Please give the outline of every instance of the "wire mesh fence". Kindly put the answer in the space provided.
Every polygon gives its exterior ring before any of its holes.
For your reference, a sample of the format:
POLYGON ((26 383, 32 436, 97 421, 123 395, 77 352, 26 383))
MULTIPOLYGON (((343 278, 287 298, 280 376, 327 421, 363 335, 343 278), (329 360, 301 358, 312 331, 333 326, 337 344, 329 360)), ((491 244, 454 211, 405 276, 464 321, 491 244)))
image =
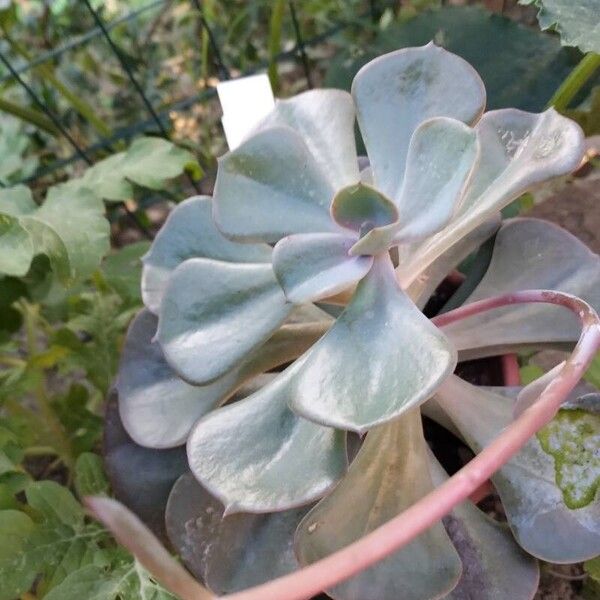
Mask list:
MULTIPOLYGON (((63 158, 57 158, 40 166, 30 175, 22 179, 21 183, 31 184, 49 175, 59 173, 68 167, 82 161, 89 165, 102 156, 114 151, 117 144, 128 141, 140 134, 159 135, 167 139, 172 139, 171 116, 174 112, 187 110, 196 105, 209 102, 217 95, 214 85, 160 105, 149 96, 131 65, 131 59, 119 46, 113 35, 116 27, 134 24, 153 11, 172 9, 175 3, 165 0, 153 0, 113 20, 105 20, 101 10, 91 0, 81 0, 93 22, 93 27, 75 38, 33 57, 29 60, 17 63, 4 52, 0 52, 0 62, 4 67, 4 73, 0 73, 0 85, 12 83, 21 87, 31 102, 54 126, 71 147, 71 154, 63 158), (144 110, 140 118, 105 135, 97 135, 97 139, 83 145, 72 135, 55 105, 51 107, 44 94, 38 92, 28 79, 34 70, 59 60, 66 54, 87 45, 104 43, 120 67, 125 78, 125 83, 137 96, 144 110)), ((268 60, 260 59, 234 76, 226 63, 220 43, 204 13, 204 8, 200 0, 189 0, 189 4, 207 37, 214 71, 219 80, 248 75, 264 70, 271 63, 278 65, 288 62, 295 62, 302 71, 308 88, 315 84, 308 50, 323 43, 344 30, 361 23, 366 27, 384 8, 394 3, 383 0, 370 0, 362 11, 351 20, 337 22, 318 34, 305 38, 298 15, 298 8, 292 0, 286 1, 285 14, 294 37, 293 47, 280 51, 268 60)))

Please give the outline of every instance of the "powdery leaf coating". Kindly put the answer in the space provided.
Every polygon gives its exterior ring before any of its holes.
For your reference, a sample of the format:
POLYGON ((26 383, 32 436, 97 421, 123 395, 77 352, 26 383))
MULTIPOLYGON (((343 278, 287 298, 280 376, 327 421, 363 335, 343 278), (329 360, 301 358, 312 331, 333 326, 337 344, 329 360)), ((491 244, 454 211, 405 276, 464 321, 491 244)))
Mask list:
POLYGON ((172 272, 180 264, 189 258, 207 258, 234 263, 269 263, 271 258, 271 249, 265 244, 237 244, 225 238, 212 221, 212 203, 209 196, 196 196, 184 200, 173 209, 153 242, 149 251, 143 258, 143 268, 141 286, 144 303, 148 309, 157 315, 161 300, 172 272))
POLYGON ((196 258, 185 261, 172 274, 161 304, 157 337, 168 363, 185 380, 198 384, 206 384, 220 377, 236 366, 248 353, 264 343, 286 318, 292 309, 276 279, 270 264, 255 264, 227 263, 206 259, 196 258))
MULTIPOLYGON (((539 581, 539 568, 536 560, 519 547, 506 524, 499 523, 482 511, 469 500, 458 506, 443 519, 444 526, 460 556, 463 568, 461 578, 457 585, 447 597, 450 600, 464 600, 470 598, 481 600, 530 600, 537 590, 539 581)), ((429 467, 434 485, 439 486, 447 480, 448 476, 433 454, 429 451, 429 467)))
MULTIPOLYGON (((600 258, 570 233, 551 223, 536 219, 520 218, 504 222, 497 235, 491 262, 486 273, 466 302, 471 302, 501 294, 528 289, 550 289, 566 292, 580 297, 596 309, 600 308, 600 258)), ((574 343, 579 337, 580 325, 576 317, 563 309, 543 304, 528 304, 495 309, 480 315, 464 319, 443 329, 464 358, 499 354, 524 345, 567 342, 574 343)))
POLYGON ((237 403, 216 410, 199 421, 190 434, 187 444, 188 460, 193 474, 204 487, 224 504, 227 514, 238 512, 274 512, 303 505, 326 494, 343 474, 347 465, 344 432, 317 425, 294 414, 287 406, 289 381, 301 362, 301 358, 272 382, 254 394, 237 403))
POLYGON ((287 126, 299 133, 334 189, 349 185, 358 181, 359 177, 354 132, 355 109, 351 95, 345 91, 334 89, 319 89, 307 91, 285 100, 278 99, 272 112, 258 125, 257 130, 273 127, 287 126))
POLYGON ((334 189, 300 135, 290 127, 274 127, 259 132, 244 142, 239 147, 220 158, 213 199, 214 205, 214 218, 218 228, 228 237, 240 241, 255 241, 274 242, 292 233, 340 232, 330 217, 329 209, 334 193, 334 189))
POLYGON ((290 385, 290 408, 305 418, 330 426, 362 433, 373 427, 396 417, 427 399, 455 367, 455 354, 445 337, 414 305, 397 285, 389 256, 376 257, 372 270, 359 284, 350 303, 328 332, 306 355, 290 385))
POLYGON ((296 528, 301 519, 309 511, 307 506, 274 513, 259 514, 239 513, 224 517, 222 504, 209 494, 195 479, 191 474, 185 474, 177 481, 170 495, 166 513, 166 522, 169 539, 191 572, 214 592, 220 595, 231 593, 259 584, 294 571, 299 567, 293 552, 293 539, 296 528))
POLYGON ((273 270, 288 300, 294 304, 315 301, 342 291, 366 275, 373 263, 373 258, 369 256, 349 256, 349 250, 357 240, 349 235, 337 234, 299 234, 285 237, 277 243, 273 251, 273 270))
MULTIPOLYGON (((367 434, 365 441, 347 474, 333 491, 310 511, 298 527, 295 544, 299 561, 304 565, 314 562, 364 536, 401 512, 433 489, 419 411, 413 408, 395 422, 374 429, 367 434)), ((437 598, 449 592, 457 583, 462 569, 460 559, 441 523, 437 523, 405 547, 363 572, 327 591, 335 600, 383 600, 437 598)))
POLYGON ((235 393, 247 395, 253 391, 254 378, 250 383, 246 382, 263 372, 297 357, 324 333, 320 324, 284 326, 262 346, 250 353, 233 369, 211 383, 203 386, 191 385, 177 376, 167 363, 158 343, 153 340, 158 320, 148 311, 141 311, 133 321, 128 330, 121 358, 116 386, 119 396, 119 410, 124 426, 129 434, 137 443, 150 448, 170 448, 184 444, 190 431, 197 419, 224 403, 235 393))
POLYGON ((443 115, 471 125, 482 114, 485 103, 485 88, 476 71, 464 60, 430 43, 422 48, 407 48, 384 55, 370 62, 357 73, 352 85, 352 94, 355 100, 359 125, 369 156, 376 187, 391 198, 402 186, 409 144, 414 131, 426 119, 443 115))
POLYGON ((481 149, 481 158, 473 174, 470 185, 455 216, 444 229, 424 242, 412 245, 406 261, 399 266, 405 280, 413 278, 436 258, 469 232, 495 214, 533 186, 551 178, 569 173, 578 166, 584 153, 583 132, 577 124, 551 109, 539 114, 528 113, 513 109, 503 109, 486 113, 475 127, 481 149))

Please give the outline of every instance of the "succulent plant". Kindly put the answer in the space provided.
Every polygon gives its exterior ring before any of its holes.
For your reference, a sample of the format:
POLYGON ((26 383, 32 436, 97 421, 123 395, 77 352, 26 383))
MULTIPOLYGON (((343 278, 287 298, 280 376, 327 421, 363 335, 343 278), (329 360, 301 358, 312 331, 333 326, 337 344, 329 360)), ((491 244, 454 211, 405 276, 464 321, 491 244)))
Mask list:
MULTIPOLYGON (((500 222, 499 211, 534 185, 572 171, 580 162, 584 145, 579 127, 551 109, 539 115, 508 109, 484 113, 486 91, 477 73, 462 59, 432 44, 397 51, 372 61, 357 74, 350 94, 337 90, 313 90, 281 102, 243 143, 220 159, 213 197, 192 197, 175 207, 143 261, 142 294, 147 308, 132 323, 125 343, 117 385, 120 416, 128 434, 140 445, 161 450, 186 444, 190 472, 179 478, 170 495, 166 514, 168 535, 191 571, 218 593, 233 592, 311 564, 373 531, 431 492, 448 477, 423 438, 421 412, 442 423, 479 454, 511 423, 514 414, 533 404, 549 378, 521 390, 478 388, 452 374, 458 361, 513 352, 521 348, 570 347, 580 338, 578 317, 530 295, 535 304, 521 304, 520 290, 543 289, 575 294, 593 307, 600 307, 600 258, 563 229, 539 220, 522 218, 500 222), (487 270, 466 299, 465 305, 512 293, 485 312, 472 311, 463 318, 430 320, 420 311, 443 278, 490 237, 494 248, 487 270), (357 157, 354 132, 356 116, 368 157, 357 157)), ((589 399, 577 399, 492 477, 511 529, 494 521, 471 503, 464 503, 388 557, 326 592, 335 599, 531 598, 539 576, 535 557, 554 562, 574 562, 600 554, 600 513, 597 447, 600 417, 589 399)))

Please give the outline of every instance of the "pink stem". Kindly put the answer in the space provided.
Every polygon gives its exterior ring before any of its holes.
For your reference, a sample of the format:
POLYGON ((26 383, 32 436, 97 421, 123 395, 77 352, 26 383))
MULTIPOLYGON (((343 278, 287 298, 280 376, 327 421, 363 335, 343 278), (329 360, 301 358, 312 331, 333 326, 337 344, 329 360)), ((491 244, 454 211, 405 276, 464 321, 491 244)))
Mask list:
POLYGON ((537 402, 528 408, 487 447, 452 477, 401 514, 357 541, 319 561, 298 571, 244 591, 223 597, 229 600, 304 600, 349 578, 376 563, 407 544, 450 512, 479 488, 500 468, 518 452, 536 432, 553 418, 561 404, 580 379, 600 346, 600 322, 594 310, 582 300, 568 294, 553 291, 533 290, 512 293, 472 303, 436 317, 433 321, 440 326, 498 307, 519 303, 549 303, 564 306, 577 314, 583 326, 581 336, 572 354, 557 377, 543 390, 537 402))
POLYGON ((521 381, 518 362, 516 354, 513 353, 509 354, 501 355, 501 361, 504 384, 506 386, 517 386, 521 385, 521 381))

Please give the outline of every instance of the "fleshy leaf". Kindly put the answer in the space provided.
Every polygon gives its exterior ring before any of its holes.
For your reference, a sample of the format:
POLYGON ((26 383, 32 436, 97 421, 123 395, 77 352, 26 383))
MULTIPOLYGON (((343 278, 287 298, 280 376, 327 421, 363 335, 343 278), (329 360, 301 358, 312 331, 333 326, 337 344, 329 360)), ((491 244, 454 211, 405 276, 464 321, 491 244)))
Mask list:
POLYGON ((499 229, 501 221, 499 214, 477 228, 461 239, 433 262, 406 290, 407 294, 415 303, 418 308, 422 309, 438 286, 451 271, 472 252, 476 250, 499 229))
POLYGON ((201 484, 224 504, 227 513, 242 512, 273 512, 303 505, 324 495, 344 473, 347 465, 344 433, 312 423, 292 413, 287 406, 290 379, 300 363, 300 359, 264 388, 240 402, 216 410, 199 421, 191 432, 187 445, 190 468, 201 484))
POLYGON ((273 252, 273 268, 277 278, 289 302, 298 304, 317 300, 340 292, 366 275, 373 262, 373 258, 366 256, 349 256, 348 252, 355 242, 356 238, 341 234, 300 234, 285 237, 277 243, 273 252))
POLYGON ((414 131, 408 151, 405 178, 397 201, 399 209, 401 226, 396 238, 403 243, 415 241, 437 232, 449 221, 461 198, 467 180, 478 158, 479 149, 475 131, 461 122, 450 118, 439 117, 424 122, 414 131))
MULTIPOLYGON (((596 308, 600 308, 600 258, 575 237, 563 229, 546 221, 525 218, 512 220, 505 223, 497 234, 491 262, 485 275, 466 303, 505 293, 528 289, 547 289, 563 291, 580 297, 596 308)), ((465 359, 473 357, 498 354, 523 345, 545 343, 574 342, 579 338, 580 325, 576 316, 562 308, 541 304, 528 304, 495 309, 460 321, 448 326, 444 330, 465 359)))
POLYGON ((600 434, 600 415, 578 409, 562 409, 557 415, 554 420, 539 432, 537 436, 543 450, 554 458, 555 481, 562 491, 565 504, 572 509, 584 508, 595 500, 600 488, 600 434))
POLYGON ((483 112, 485 101, 485 89, 477 72, 464 60, 430 43, 424 47, 403 49, 382 56, 365 65, 357 74, 352 85, 352 91, 357 107, 357 117, 373 170, 376 187, 390 197, 402 187, 409 144, 414 131, 425 120, 433 117, 447 116, 471 125, 483 112))
POLYGON ((258 127, 259 131, 270 127, 285 126, 291 127, 299 133, 318 164, 326 175, 334 190, 356 182, 359 178, 354 132, 355 109, 351 95, 344 91, 335 89, 317 89, 307 91, 285 100, 278 99, 273 110, 258 127))
MULTIPOLYGON (((470 500, 459 505, 443 519, 444 526, 460 556, 463 568, 461 579, 456 587, 446 598, 450 600, 463 600, 471 598, 479 600, 530 600, 538 589, 539 569, 536 560, 521 549, 507 526, 496 521, 478 508, 470 500)), ((443 468, 429 451, 429 467, 435 486, 441 485, 448 477, 443 468)))
POLYGON ((363 432, 376 425, 384 423, 426 400, 455 366, 455 353, 443 334, 430 323, 397 285, 389 256, 377 256, 371 271, 359 284, 350 303, 331 329, 309 352, 294 378, 290 407, 297 413, 316 422, 343 429, 363 432))
MULTIPOLYGON (((323 332, 323 328, 317 324, 305 326, 284 326, 262 346, 248 356, 240 365, 206 386, 194 386, 179 378, 166 363, 159 344, 152 341, 158 322, 155 316, 143 310, 132 322, 129 328, 122 354, 116 387, 119 394, 119 409, 123 424, 131 437, 141 445, 154 448, 167 448, 184 444, 190 431, 197 419, 227 401, 245 381, 284 362, 294 359, 314 343, 323 332)), ((242 388, 241 392, 252 393, 242 388)))
MULTIPOLYGON (((559 563, 574 563, 600 554, 600 503, 598 499, 583 508, 571 509, 565 503, 562 492, 556 483, 554 458, 543 449, 538 438, 534 437, 522 450, 491 478, 499 494, 511 528, 519 544, 529 553, 548 562, 559 563)), ((451 375, 438 390, 435 399, 449 416, 469 446, 477 453, 486 446, 506 427, 512 422, 513 399, 473 386, 451 375)))
POLYGON ((169 538, 189 570, 215 593, 223 595, 254 586, 296 570, 298 565, 293 552, 293 539, 295 530, 302 517, 307 513, 307 506, 280 512, 263 514, 238 513, 224 517, 222 505, 207 492, 190 474, 185 474, 177 481, 170 495, 166 513, 166 522, 169 538))
POLYGON ((105 418, 103 449, 105 469, 116 498, 122 502, 137 514, 161 539, 165 539, 164 520, 164 513, 168 495, 177 478, 188 470, 185 448, 181 447, 163 450, 149 449, 136 444, 127 433, 123 426, 119 414, 117 393, 113 391, 109 396, 105 418))
POLYGON ((557 176, 568 174, 578 166, 584 153, 583 133, 578 125, 551 109, 539 114, 529 113, 513 109, 503 109, 486 113, 475 127, 480 145, 481 157, 463 201, 456 215, 446 228, 422 244, 413 248, 410 264, 403 267, 418 272, 433 259, 481 223, 537 184, 557 176))
POLYGON ((178 374, 188 381, 199 384, 209 383, 233 368, 251 351, 261 345, 277 328, 291 311, 292 305, 287 302, 270 264, 253 264, 227 263, 206 259, 199 258, 186 260, 172 274, 161 304, 157 336, 167 361, 178 374))
POLYGON ((352 249, 352 254, 375 254, 390 246, 393 239, 394 245, 415 242, 436 233, 449 222, 462 198, 469 176, 478 159, 479 149, 475 131, 460 121, 444 117, 436 117, 423 122, 415 131, 411 139, 406 160, 406 169, 402 187, 394 192, 393 197, 398 207, 399 216, 396 223, 368 232, 352 249))
POLYGON ((237 244, 224 237, 216 227, 212 219, 212 206, 210 198, 206 196, 195 196, 180 203, 172 211, 153 242, 149 252, 143 257, 143 269, 141 285, 144 303, 153 313, 158 313, 161 299, 172 271, 180 264, 190 258, 201 257, 235 263, 253 263, 270 262, 270 249, 267 245, 237 244))
POLYGON ((292 233, 333 232, 340 231, 329 215, 329 207, 333 198, 334 190, 299 133, 288 127, 274 127, 259 132, 244 142, 236 149, 220 158, 213 198, 214 206, 214 218, 218 227, 226 236, 236 240, 274 242, 292 233))
POLYGON ((393 202, 372 187, 362 183, 358 183, 339 190, 334 197, 331 207, 331 213, 334 220, 343 227, 359 232, 367 228, 379 227, 395 223, 398 218, 398 211, 393 202))
MULTIPOLYGON (((400 513, 433 489, 419 411, 414 409, 405 414, 396 422, 375 428, 367 434, 366 439, 344 478, 332 492, 311 510, 298 527, 295 543, 296 553, 301 564, 310 564, 359 539, 400 513)), ((437 523, 405 547, 365 571, 327 591, 328 595, 337 600, 405 600, 442 597, 456 585, 461 573, 460 559, 441 523, 437 523)))

